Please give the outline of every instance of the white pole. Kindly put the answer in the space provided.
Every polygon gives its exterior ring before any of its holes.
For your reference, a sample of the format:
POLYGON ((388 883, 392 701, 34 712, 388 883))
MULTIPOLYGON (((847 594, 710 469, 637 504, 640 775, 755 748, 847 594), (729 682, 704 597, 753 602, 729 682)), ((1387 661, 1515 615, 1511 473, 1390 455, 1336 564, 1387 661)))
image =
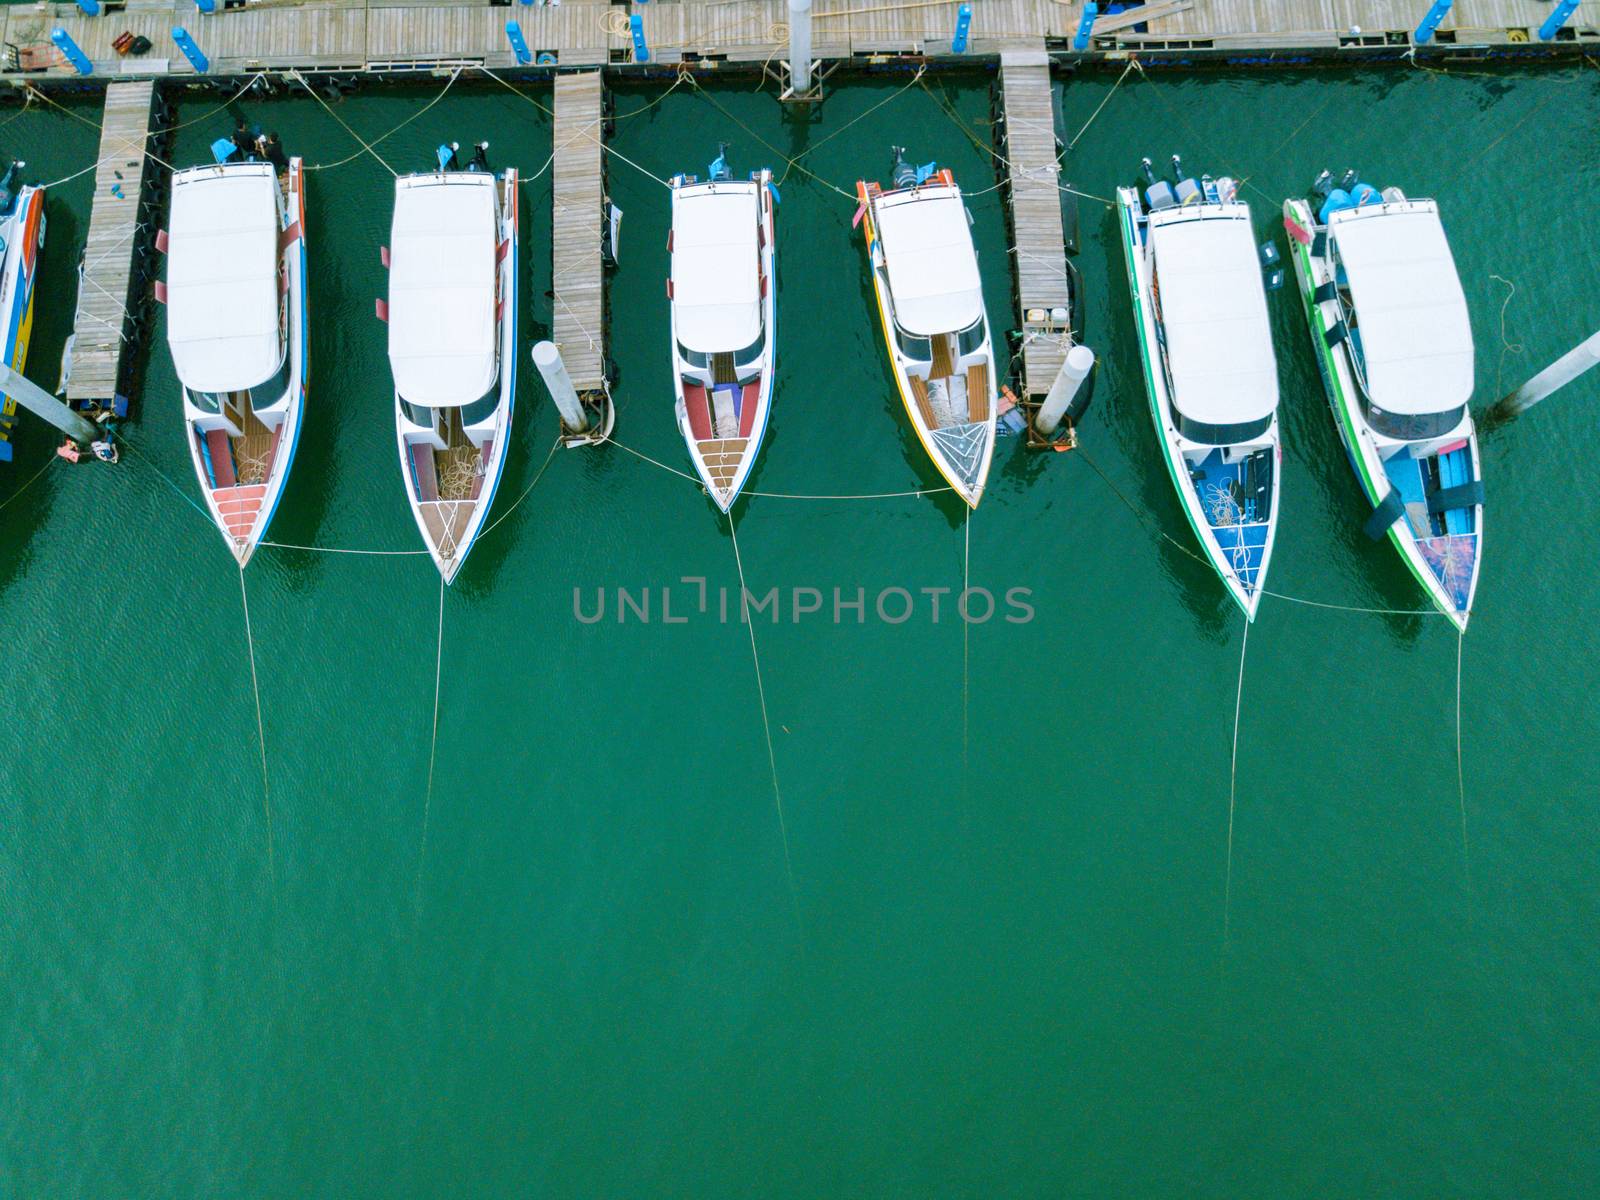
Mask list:
POLYGON ((1080 344, 1071 347, 1035 419, 1035 428, 1046 437, 1053 434, 1070 404, 1092 369, 1095 361, 1094 353, 1086 346, 1080 344))
POLYGON ((0 390, 31 412, 60 429, 75 440, 87 444, 99 439, 100 432, 96 426, 73 411, 65 404, 8 366, 0 362, 0 390))
POLYGON ((807 93, 811 87, 812 32, 812 0, 788 0, 789 26, 789 63, 791 75, 791 90, 797 95, 807 93))
POLYGON ((589 421, 556 345, 549 341, 539 341, 532 349, 533 360, 544 380, 561 415, 562 422, 570 433, 580 433, 587 430, 589 421))
POLYGON ((1532 378, 1518 389, 1505 397, 1496 406, 1495 415, 1502 418, 1513 417, 1525 411, 1550 394, 1570 382, 1600 362, 1600 332, 1597 332, 1532 378))

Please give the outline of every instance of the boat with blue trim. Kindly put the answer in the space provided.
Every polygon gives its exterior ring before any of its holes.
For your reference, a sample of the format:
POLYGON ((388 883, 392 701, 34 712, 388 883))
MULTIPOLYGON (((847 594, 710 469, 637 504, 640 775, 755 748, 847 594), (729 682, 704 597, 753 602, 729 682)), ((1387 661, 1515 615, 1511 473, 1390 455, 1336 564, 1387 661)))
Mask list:
POLYGON ((894 147, 890 190, 865 180, 857 182, 857 222, 863 226, 877 307, 895 381, 913 429, 937 469, 968 506, 975 509, 982 498, 993 454, 998 404, 998 376, 968 212, 953 173, 932 163, 917 167, 906 161, 902 147, 894 147))
POLYGON ((217 162, 176 172, 172 177, 170 224, 156 239, 166 256, 166 281, 157 285, 157 297, 167 304, 167 341, 180 386, 189 451, 206 505, 241 569, 267 532, 282 495, 299 441, 307 377, 306 250, 301 158, 288 158, 282 175, 272 162, 246 160, 225 140, 213 147, 217 162))
POLYGON ((1253 620, 1262 596, 1274 543, 1280 505, 1281 447, 1278 377, 1261 268, 1248 207, 1231 178, 1188 178, 1174 155, 1175 183, 1155 180, 1147 158, 1142 162, 1148 186, 1117 189, 1119 220, 1149 403, 1159 443, 1180 503, 1206 557, 1249 620, 1253 620))
MULTIPOLYGON (((18 185, 25 162, 12 161, 0 182, 0 326, 5 340, 0 346, 0 358, 18 373, 24 369, 31 335, 35 286, 39 257, 46 236, 45 188, 34 185, 18 185)), ((0 462, 12 461, 13 447, 9 438, 18 418, 18 405, 9 395, 0 395, 0 462)))
POLYGON ((518 243, 518 172, 509 168, 497 176, 488 167, 484 142, 468 168, 459 168, 453 144, 438 148, 439 170, 396 178, 391 243, 382 253, 389 275, 388 302, 378 301, 379 316, 388 322, 388 353, 394 382, 397 449, 408 501, 429 552, 447 585, 454 580, 483 526, 502 475, 510 439, 515 397, 518 243))
POLYGON ((1387 536, 1437 608, 1464 633, 1473 605, 1481 562, 1484 493, 1477 435, 1469 405, 1475 386, 1473 341, 1465 296, 1434 199, 1408 199, 1399 188, 1376 189, 1350 171, 1338 183, 1324 170, 1307 199, 1285 200, 1283 215, 1309 327, 1336 426, 1371 507, 1364 530, 1377 541, 1387 536))
POLYGON ((723 145, 704 182, 683 173, 671 179, 670 273, 667 285, 671 311, 671 337, 677 421, 697 473, 722 513, 730 511, 759 454, 766 429, 774 381, 776 351, 774 204, 776 197, 769 168, 752 171, 747 180, 734 180, 723 145))

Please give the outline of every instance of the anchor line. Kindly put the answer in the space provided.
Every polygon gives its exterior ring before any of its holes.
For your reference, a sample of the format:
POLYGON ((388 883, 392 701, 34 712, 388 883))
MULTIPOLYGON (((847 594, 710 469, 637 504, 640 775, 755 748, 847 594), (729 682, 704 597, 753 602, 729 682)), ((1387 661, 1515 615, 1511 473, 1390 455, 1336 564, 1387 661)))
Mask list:
POLYGON ((1242 641, 1238 675, 1230 767, 1230 787, 1228 813, 1223 946, 1225 952, 1229 941, 1231 909, 1231 880, 1233 851, 1236 792, 1238 739, 1242 701, 1242 690, 1249 633, 1251 622, 1247 620, 1242 641))
POLYGON ((8 506, 30 487, 58 460, 58 456, 52 454, 38 471, 15 489, 4 501, 0 501, 0 511, 8 506))
POLYGON ((254 699, 263 790, 262 796, 266 830, 269 873, 275 909, 278 903, 272 816, 270 800, 270 788, 262 709, 244 569, 239 566, 239 581, 251 675, 252 690, 254 699))
POLYGON ((376 138, 370 143, 364 143, 362 149, 336 162, 327 164, 309 164, 304 168, 309 171, 316 171, 333 169, 347 164, 359 158, 373 147, 386 140, 422 116, 443 99, 460 76, 463 69, 458 65, 452 73, 443 88, 433 99, 387 131, 376 138))
POLYGON ((736 524, 731 512, 727 515, 740 583, 739 615, 746 625, 751 647, 755 678, 757 684, 775 805, 780 831, 787 882, 797 929, 804 933, 791 855, 789 840, 770 726, 770 721, 753 622, 744 608, 748 592, 737 537, 736 524))
POLYGON ((1455 711, 1455 744, 1461 843, 1465 887, 1470 900, 1472 888, 1468 844, 1467 816, 1465 797, 1461 728, 1461 702, 1462 656, 1464 641, 1464 632, 1457 628, 1458 642, 1456 661, 1455 711))
MULTIPOLYGON (((967 789, 969 774, 969 659, 970 622, 961 614, 962 616, 963 646, 962 711, 962 740, 963 790, 967 789)), ((962 601, 964 605, 970 586, 970 526, 973 509, 969 506, 963 520, 964 536, 964 556, 962 601)))
POLYGON ((440 579, 437 643, 436 648, 436 672, 428 773, 418 859, 414 884, 414 906, 420 913, 421 890, 428 838, 436 759, 438 722, 442 674, 442 649, 445 583, 442 573, 440 579))

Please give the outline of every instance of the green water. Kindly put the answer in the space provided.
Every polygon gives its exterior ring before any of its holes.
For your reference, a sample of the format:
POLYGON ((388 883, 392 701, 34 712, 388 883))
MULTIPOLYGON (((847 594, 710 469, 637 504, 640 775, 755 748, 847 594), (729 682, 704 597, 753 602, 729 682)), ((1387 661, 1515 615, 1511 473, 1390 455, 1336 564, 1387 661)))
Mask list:
MULTIPOLYGON (((1264 603, 1245 660, 1227 939, 1224 943, 1230 752, 1243 623, 1214 576, 1152 531, 1189 542, 1149 425, 1113 216, 1088 199, 1081 209, 1087 336, 1103 363, 1083 441, 1090 457, 1151 523, 1143 525, 1081 458, 1002 449, 970 529, 946 497, 827 502, 753 498, 736 511, 749 587, 866 589, 869 611, 756 626, 783 808, 779 823, 747 630, 696 613, 684 624, 574 620, 572 590, 673 588, 676 611, 739 580, 727 526, 692 485, 617 449, 562 451, 518 508, 554 437, 555 416, 525 360, 500 524, 445 598, 434 792, 427 798, 440 586, 427 559, 262 551, 246 574, 271 788, 265 798, 238 577, 217 535, 155 472, 195 495, 159 321, 131 453, 119 469, 55 466, 4 510, 0 581, 8 742, 0 765, 0 1192, 8 1196, 1576 1196, 1600 1173, 1594 639, 1597 587, 1582 533, 1597 513, 1593 376, 1483 442, 1489 497, 1485 562, 1461 676, 1466 859, 1454 745, 1456 639, 1445 620, 1264 603), (1031 589, 1035 621, 970 629, 963 738, 963 629, 948 613, 889 626, 870 611, 881 588, 960 588, 967 532, 973 586, 1031 589)), ((1587 204, 1600 155, 1587 120, 1600 76, 1566 69, 1487 77, 1422 73, 1135 77, 1122 84, 1067 161, 1073 185, 1107 198, 1144 153, 1245 176, 1262 237, 1279 236, 1277 206, 1325 165, 1440 198, 1475 322, 1480 408, 1597 325, 1587 204)), ((849 200, 792 170, 779 214, 779 378, 766 449, 749 487, 784 494, 886 492, 937 486, 887 380, 849 200)), ((342 548, 415 549, 419 542, 397 478, 384 334, 372 315, 392 194, 386 169, 362 157, 309 178, 313 391, 276 541, 342 548)), ((891 139, 951 166, 975 193, 994 176, 933 95, 898 78, 838 85, 812 127, 787 124, 770 92, 682 89, 619 125, 613 146, 653 176, 703 168, 721 139, 739 172, 788 154, 843 189, 886 172, 891 139)), ((1423 601, 1392 549, 1362 538, 1363 503, 1331 424, 1293 295, 1273 298, 1287 447, 1273 589, 1330 604, 1413 610, 1423 601)), ((666 346, 666 190, 617 158, 609 188, 626 215, 610 296, 621 442, 682 469, 666 346)), ((491 138, 493 158, 534 173, 551 152, 548 117, 502 90, 460 87, 378 149, 399 170, 423 167, 438 140, 491 138)), ((31 376, 53 384, 89 202, 88 177, 54 191, 31 376)), ((67 116, 35 111, 0 128, 0 146, 52 180, 93 160, 96 132, 67 116)), ((243 105, 309 163, 334 164, 358 148, 314 101, 243 105)), ((549 175, 524 192, 524 344, 548 328, 549 175)), ((990 314, 1003 329, 1011 311, 1003 212, 992 191, 971 198, 990 314)), ((368 139, 412 114, 430 91, 353 97, 337 111, 368 139)), ((198 162, 229 116, 183 103, 174 160, 198 162)), ((1102 74, 1060 86, 1061 130, 1070 139, 1116 82, 1102 74)), ((979 139, 988 139, 986 79, 934 85, 979 139)), ((30 421, 0 502, 47 460, 51 438, 30 421)), ((627 88, 618 111, 642 110, 662 90, 627 88)))

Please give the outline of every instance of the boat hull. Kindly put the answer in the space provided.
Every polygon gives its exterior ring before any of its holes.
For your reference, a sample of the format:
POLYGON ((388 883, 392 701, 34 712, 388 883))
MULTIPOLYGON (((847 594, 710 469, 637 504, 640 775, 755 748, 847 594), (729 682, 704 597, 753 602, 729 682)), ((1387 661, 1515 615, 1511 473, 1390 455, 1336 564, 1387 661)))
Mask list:
POLYGON ((1149 409, 1162 456, 1181 507, 1206 558, 1249 621, 1253 621, 1263 593, 1278 523, 1282 456, 1280 426, 1275 418, 1261 440, 1270 447, 1272 469, 1268 521, 1218 524, 1214 498, 1203 493, 1195 478, 1196 466, 1203 471, 1213 458, 1207 451, 1226 447, 1206 447, 1183 438, 1176 425, 1160 348, 1148 252, 1141 234, 1141 206, 1135 189, 1118 189, 1119 229, 1129 281, 1149 409), (1190 454, 1203 456, 1192 467, 1190 454))
MULTIPOLYGON (((1395 485, 1385 464, 1382 440, 1370 428, 1361 409, 1360 391, 1346 345, 1329 346, 1327 334, 1337 320, 1334 302, 1317 302, 1315 290, 1334 277, 1326 259, 1312 253, 1317 226, 1308 203, 1292 199, 1285 202, 1283 212, 1302 305, 1328 402, 1348 459, 1370 507, 1376 509, 1395 485), (1312 240, 1301 240, 1297 228, 1312 240)), ((1482 559, 1483 505, 1473 505, 1470 543, 1460 540, 1461 535, 1419 538, 1406 518, 1390 524, 1386 536, 1436 608, 1464 633, 1470 616, 1482 559)), ((1482 479, 1477 435, 1469 414, 1463 436, 1472 479, 1482 479)))
MULTIPOLYGON (((4 330, 4 343, 0 347, 0 357, 16 372, 24 371, 31 339, 38 259, 45 237, 45 190, 29 184, 18 191, 15 209, 0 227, 0 237, 4 238, 5 251, 0 270, 0 330, 4 330)), ((0 395, 0 442, 6 443, 4 457, 10 459, 9 436, 18 415, 17 403, 8 395, 0 395)))
POLYGON ((753 390, 746 384, 738 398, 738 433, 732 438, 716 437, 711 427, 714 422, 705 388, 686 383, 685 374, 692 369, 679 354, 676 307, 672 307, 670 325, 670 350, 673 362, 676 418, 691 461, 710 498, 724 514, 729 512, 739 495, 761 451, 768 423, 775 376, 776 348, 775 214, 770 187, 771 171, 763 169, 756 179, 726 186, 752 186, 759 196, 763 240, 758 253, 763 282, 762 308, 765 343, 753 390))

